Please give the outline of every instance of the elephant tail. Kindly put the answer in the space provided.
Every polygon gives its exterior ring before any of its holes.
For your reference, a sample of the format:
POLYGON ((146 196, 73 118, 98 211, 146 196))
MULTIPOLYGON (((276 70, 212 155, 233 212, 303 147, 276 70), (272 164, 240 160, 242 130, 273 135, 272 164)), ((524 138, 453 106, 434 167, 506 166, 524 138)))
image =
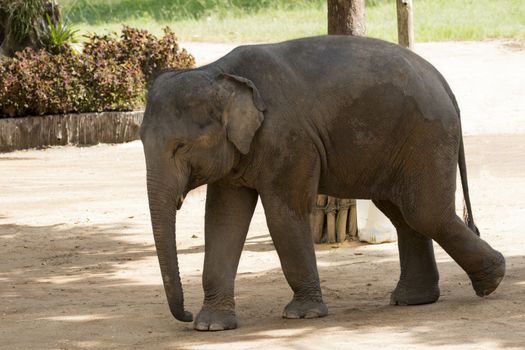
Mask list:
POLYGON ((480 236, 479 230, 474 222, 468 186, 466 165, 464 149, 463 137, 461 133, 460 138, 460 144, 458 162, 460 174, 461 181, 463 190, 464 204, 463 212, 464 220, 468 227, 475 233, 480 236))
POLYGON ((469 228, 471 230, 479 236, 480 236, 479 230, 475 224, 473 217, 468 185, 466 164, 464 146, 462 129, 461 124, 460 110, 456 99, 448 84, 442 76, 441 77, 445 88, 452 101, 457 112, 460 123, 460 143, 459 148, 458 163, 464 199, 463 216, 464 221, 469 228))

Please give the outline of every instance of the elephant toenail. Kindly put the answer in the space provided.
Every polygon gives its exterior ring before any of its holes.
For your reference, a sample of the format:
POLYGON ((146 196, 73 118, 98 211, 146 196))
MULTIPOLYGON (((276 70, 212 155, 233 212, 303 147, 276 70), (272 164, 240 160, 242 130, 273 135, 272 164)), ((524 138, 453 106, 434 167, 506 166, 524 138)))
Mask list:
POLYGON ((224 325, 218 323, 214 323, 210 325, 209 328, 210 331, 220 331, 225 329, 224 326, 224 325))
POLYGON ((207 323, 201 322, 197 324, 196 324, 194 328, 199 331, 207 331, 209 327, 207 323))
POLYGON ((300 317, 299 315, 293 312, 287 311, 289 312, 285 311, 283 313, 283 318, 292 319, 299 319, 300 317))
POLYGON ((304 318, 307 319, 316 318, 320 317, 320 313, 317 311, 312 310, 307 312, 304 318))

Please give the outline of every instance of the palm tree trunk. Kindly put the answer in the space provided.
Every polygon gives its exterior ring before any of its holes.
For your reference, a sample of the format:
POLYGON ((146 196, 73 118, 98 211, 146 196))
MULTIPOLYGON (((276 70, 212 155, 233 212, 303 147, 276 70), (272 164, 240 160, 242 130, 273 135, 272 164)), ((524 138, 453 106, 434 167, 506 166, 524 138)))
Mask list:
POLYGON ((60 10, 55 0, 32 0, 30 1, 8 0, 0 4, 0 55, 10 56, 11 57, 18 51, 22 50, 27 47, 38 49, 42 48, 41 39, 42 31, 47 25, 47 17, 49 17, 52 23, 57 23, 61 16, 60 10))

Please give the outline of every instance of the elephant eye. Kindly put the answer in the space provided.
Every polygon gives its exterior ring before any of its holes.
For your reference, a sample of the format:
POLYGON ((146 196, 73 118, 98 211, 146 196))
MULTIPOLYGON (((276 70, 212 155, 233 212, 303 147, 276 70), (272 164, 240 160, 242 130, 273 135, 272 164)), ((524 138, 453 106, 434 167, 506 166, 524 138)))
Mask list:
POLYGON ((172 152, 172 156, 175 156, 177 152, 180 152, 178 151, 182 150, 185 145, 186 144, 180 143, 179 143, 175 145, 173 150, 172 152))

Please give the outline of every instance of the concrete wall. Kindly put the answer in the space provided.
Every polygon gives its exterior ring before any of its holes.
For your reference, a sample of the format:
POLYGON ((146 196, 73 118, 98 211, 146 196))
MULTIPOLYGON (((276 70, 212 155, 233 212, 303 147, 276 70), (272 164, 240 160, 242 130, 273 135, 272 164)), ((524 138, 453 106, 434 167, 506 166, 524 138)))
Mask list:
POLYGON ((0 119, 0 152, 7 152, 24 149, 58 145, 92 145, 100 143, 121 143, 139 139, 138 131, 143 117, 143 110, 133 112, 111 112, 56 115, 36 117, 12 118, 0 119))

